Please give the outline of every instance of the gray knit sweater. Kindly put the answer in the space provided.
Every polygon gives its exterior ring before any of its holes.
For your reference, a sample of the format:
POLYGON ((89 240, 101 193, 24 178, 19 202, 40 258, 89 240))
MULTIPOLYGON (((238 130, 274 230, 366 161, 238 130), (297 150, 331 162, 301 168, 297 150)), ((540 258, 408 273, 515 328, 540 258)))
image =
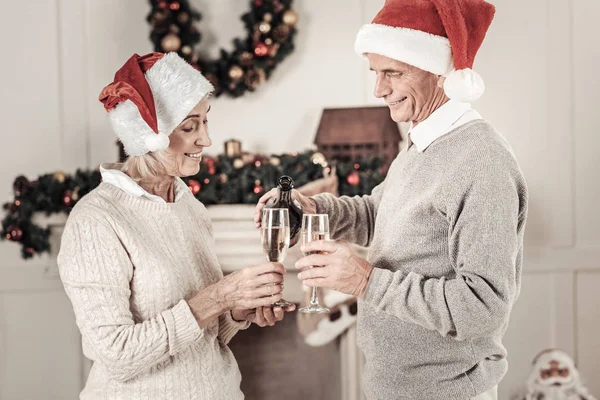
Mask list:
POLYGON ((508 144, 489 124, 482 120, 475 120, 459 127, 438 139, 421 153, 413 146, 402 151, 393 163, 386 179, 370 196, 336 198, 330 195, 315 196, 319 211, 330 215, 332 237, 370 246, 368 259, 374 268, 364 299, 359 303, 358 326, 358 343, 366 358, 364 388, 368 400, 417 399, 468 399, 497 385, 507 371, 506 351, 501 341, 509 320, 509 315, 520 290, 523 248, 523 235, 527 211, 527 189, 523 176, 508 144))

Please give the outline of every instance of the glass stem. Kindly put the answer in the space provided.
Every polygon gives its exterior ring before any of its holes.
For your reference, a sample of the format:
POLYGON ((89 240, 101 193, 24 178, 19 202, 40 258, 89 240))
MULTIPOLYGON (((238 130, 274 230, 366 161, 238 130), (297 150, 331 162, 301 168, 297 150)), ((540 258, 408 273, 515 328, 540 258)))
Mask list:
POLYGON ((310 305, 319 305, 318 292, 316 287, 313 287, 311 296, 310 305))

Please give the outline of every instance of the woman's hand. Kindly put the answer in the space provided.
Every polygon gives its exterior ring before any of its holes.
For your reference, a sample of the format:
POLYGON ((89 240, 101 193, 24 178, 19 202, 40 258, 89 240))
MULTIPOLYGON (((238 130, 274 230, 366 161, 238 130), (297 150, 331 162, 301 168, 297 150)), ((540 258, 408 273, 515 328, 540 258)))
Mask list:
MULTIPOLYGON (((294 189, 292 192, 292 199, 296 200, 300 203, 303 213, 308 214, 315 214, 317 211, 316 201, 311 198, 303 195, 298 191, 294 189)), ((277 196, 277 189, 272 189, 261 197, 258 202, 255 209, 254 220, 257 228, 261 228, 262 212, 263 208, 265 207, 266 203, 277 196)))
POLYGON ((243 310, 255 309, 260 307, 269 306, 282 298, 284 267, 278 263, 265 263, 240 270, 226 276, 218 282, 205 288, 188 301, 189 306, 200 327, 205 327, 213 320, 223 313, 234 309, 243 310))
POLYGON ((217 290, 218 296, 227 310, 238 309, 252 309, 273 304, 282 298, 284 269, 283 265, 279 263, 266 263, 240 270, 225 276, 217 285, 217 290))
POLYGON ((231 314, 234 320, 241 321, 248 321, 256 324, 261 327, 270 326, 274 326, 276 322, 280 321, 284 318, 285 312, 293 312, 296 308, 295 304, 290 306, 282 308, 278 306, 274 307, 269 306, 256 308, 251 310, 232 310, 231 314))

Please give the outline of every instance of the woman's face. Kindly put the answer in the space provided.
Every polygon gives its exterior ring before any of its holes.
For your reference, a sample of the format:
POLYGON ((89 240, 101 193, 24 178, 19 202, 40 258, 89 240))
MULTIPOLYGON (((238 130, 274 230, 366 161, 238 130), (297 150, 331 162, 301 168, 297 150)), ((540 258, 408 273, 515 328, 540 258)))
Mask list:
POLYGON ((211 146, 212 143, 209 137, 207 114, 210 109, 207 99, 202 99, 192 110, 177 128, 169 135, 170 143, 166 151, 170 155, 169 159, 172 164, 168 166, 168 171, 175 171, 176 175, 181 177, 190 176, 197 174, 200 168, 201 154, 204 148, 211 146))

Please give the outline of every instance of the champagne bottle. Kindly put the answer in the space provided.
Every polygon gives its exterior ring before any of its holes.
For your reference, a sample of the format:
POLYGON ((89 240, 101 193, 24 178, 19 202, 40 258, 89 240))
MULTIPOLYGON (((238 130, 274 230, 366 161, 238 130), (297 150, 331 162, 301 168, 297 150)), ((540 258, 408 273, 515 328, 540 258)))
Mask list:
POLYGON ((278 180, 277 193, 277 197, 271 200, 266 204, 265 208, 287 208, 289 213, 290 225, 290 247, 297 243, 302 224, 302 218, 303 212, 300 203, 291 196, 294 185, 292 178, 288 176, 281 176, 278 180))

